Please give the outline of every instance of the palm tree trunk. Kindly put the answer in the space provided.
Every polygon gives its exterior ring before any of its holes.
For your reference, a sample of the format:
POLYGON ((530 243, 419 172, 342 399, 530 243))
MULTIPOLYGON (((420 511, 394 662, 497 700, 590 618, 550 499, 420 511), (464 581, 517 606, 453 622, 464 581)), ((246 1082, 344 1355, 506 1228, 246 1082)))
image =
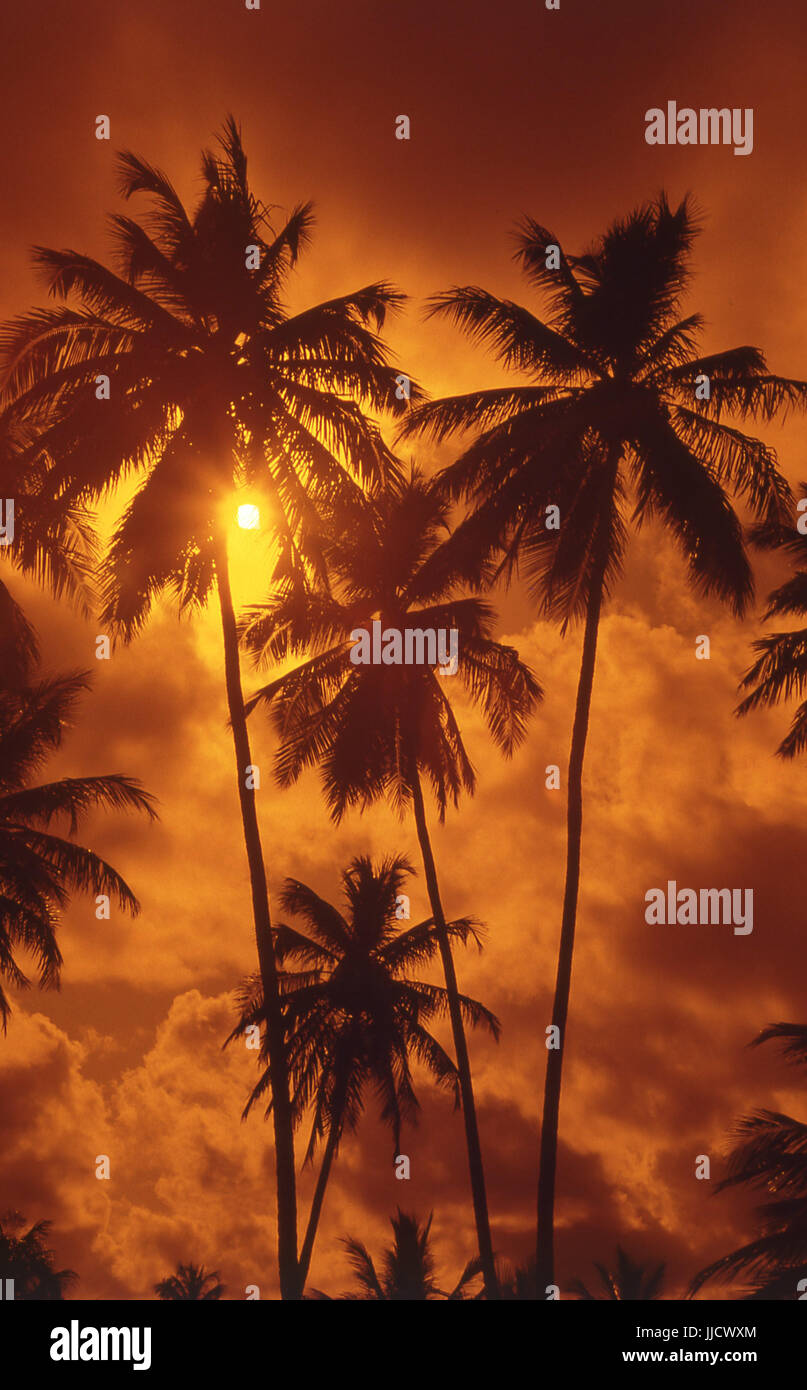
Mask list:
POLYGON ((299 1260, 300 1282, 301 1294, 304 1289, 308 1273, 326 1189, 338 1142, 338 1130, 333 1126, 329 1132, 326 1147, 313 1196, 308 1222, 299 1260))
POLYGON ((609 550, 609 528, 604 518, 599 529, 596 554, 588 600, 583 648, 570 753, 568 777, 566 878, 552 1022, 559 1030, 559 1047, 548 1050, 541 1135, 538 1193, 536 1264, 536 1295, 543 1298, 547 1287, 554 1284, 554 1208, 562 1066, 565 1045, 580 873, 582 829, 582 776, 596 658, 598 631, 609 550))
POLYGON ((431 847, 419 774, 415 765, 412 783, 415 818, 431 908, 443 966, 459 1077, 474 1212, 486 1297, 498 1300, 499 1294, 491 1236, 483 1164, 467 1044, 460 1006, 457 979, 439 889, 434 859, 431 847))
POLYGON ((301 1292, 297 1256, 297 1221, 293 1123, 277 973, 271 930, 267 882, 256 809, 254 791, 246 787, 247 768, 252 765, 240 673, 238 642, 229 578, 226 539, 221 535, 217 538, 215 561, 224 645, 227 699, 235 749, 238 788, 244 837, 249 867, 255 933, 266 1017, 274 1128, 277 1194, 278 1258, 281 1299, 299 1299, 301 1292))

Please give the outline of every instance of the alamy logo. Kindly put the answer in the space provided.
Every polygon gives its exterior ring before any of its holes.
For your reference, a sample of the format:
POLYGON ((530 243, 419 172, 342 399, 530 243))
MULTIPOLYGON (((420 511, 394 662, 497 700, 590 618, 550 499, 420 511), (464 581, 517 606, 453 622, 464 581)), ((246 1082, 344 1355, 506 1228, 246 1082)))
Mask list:
POLYGON ((678 109, 675 100, 667 102, 666 112, 661 108, 652 108, 645 112, 645 139, 648 144, 689 145, 734 144, 734 155, 749 155, 753 150, 753 108, 701 108, 697 110, 685 107, 678 109))
POLYGON ((60 1326, 52 1329, 50 1358, 55 1361, 132 1361, 134 1370, 148 1370, 151 1366, 151 1328, 79 1327, 79 1320, 72 1320, 69 1327, 60 1326))
POLYGON ((440 675, 454 675, 458 668, 458 629, 384 628, 379 620, 373 620, 371 633, 365 628, 354 629, 349 635, 353 644, 350 654, 351 662, 356 665, 382 664, 393 665, 423 665, 436 666, 440 675))
POLYGON ((734 935, 747 935, 753 932, 753 889, 702 889, 698 892, 692 889, 677 889, 677 881, 668 881, 666 889, 654 888, 645 893, 646 904, 645 919, 648 924, 715 925, 734 925, 734 935))

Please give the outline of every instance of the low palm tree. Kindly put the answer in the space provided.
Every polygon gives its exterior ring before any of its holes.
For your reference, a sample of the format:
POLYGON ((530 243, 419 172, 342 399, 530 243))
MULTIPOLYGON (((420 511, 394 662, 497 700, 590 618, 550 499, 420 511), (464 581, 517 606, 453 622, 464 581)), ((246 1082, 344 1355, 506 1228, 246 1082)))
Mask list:
POLYGON ((477 782, 449 696, 454 679, 480 707, 495 743, 509 757, 524 737, 527 719, 542 695, 540 686, 515 650, 494 640, 495 611, 481 599, 461 594, 455 576, 443 562, 441 544, 448 534, 449 503, 438 487, 414 470, 409 478, 391 482, 386 490, 331 515, 318 541, 328 588, 313 588, 293 579, 278 587, 268 603, 249 610, 243 622, 243 640, 259 665, 310 652, 308 659, 254 693, 246 710, 266 704, 282 739, 275 766, 281 786, 293 784, 307 766, 319 765, 331 817, 338 822, 350 807, 366 808, 385 795, 400 814, 413 810, 445 980, 460 1086, 476 1229, 488 1297, 495 1297, 495 1269, 474 1093, 458 983, 427 821, 422 780, 430 782, 441 822, 451 801, 456 805, 462 791, 472 794, 477 782), (438 675, 434 665, 353 663, 351 634, 376 620, 386 629, 456 630, 458 663, 455 677, 438 675))
POLYGON ((595 1262, 603 1294, 592 1293, 581 1280, 575 1280, 570 1286, 570 1292, 575 1293, 582 1301, 648 1301, 660 1299, 667 1267, 663 1262, 655 1266, 634 1261, 621 1247, 617 1246, 615 1266, 609 1267, 595 1262))
POLYGON ((78 1279, 78 1275, 70 1269, 55 1270, 55 1254, 46 1244, 52 1223, 43 1219, 24 1230, 26 1219, 16 1212, 8 1212, 0 1220, 0 1286, 7 1280, 13 1280, 13 1296, 15 1301, 62 1301, 66 1292, 78 1279))
MULTIPOLYGON (((295 1118, 299 1123, 309 1105, 313 1105, 313 1120, 305 1161, 312 1161, 318 1141, 326 1141, 300 1257, 301 1288, 305 1285, 328 1180, 343 1134, 356 1129, 364 1109, 366 1089, 372 1085, 381 1103, 381 1118, 393 1131, 393 1155, 399 1154, 402 1122, 416 1122, 419 1106, 411 1077, 410 1057, 424 1065, 432 1079, 459 1099, 457 1068, 427 1026, 448 1011, 446 990, 412 978, 412 969, 429 964, 440 948, 432 917, 409 928, 401 925, 400 906, 411 866, 403 856, 393 857, 374 867, 368 857, 356 857, 342 875, 346 912, 339 910, 297 879, 287 879, 279 900, 281 908, 304 921, 307 930, 280 923, 275 930, 275 950, 280 968, 295 1118)), ((241 995, 241 1018, 230 1039, 241 1036, 264 1015, 259 977, 253 977, 241 995)), ((460 1004, 466 1024, 485 1026, 498 1037, 499 1021, 478 1002, 461 994, 460 1004)), ((478 925, 466 918, 446 924, 452 942, 479 941, 478 925)), ((244 1114, 272 1088, 268 1067, 252 1092, 244 1114)))
MULTIPOLYGON (((769 1198, 758 1210, 762 1234, 699 1271, 689 1293, 694 1294, 709 1280, 726 1281, 744 1277, 751 1287, 747 1297, 753 1300, 799 1299, 807 1288, 807 1124, 781 1113, 759 1110, 737 1122, 735 1143, 728 1157, 728 1175, 715 1187, 716 1192, 738 1187, 763 1190, 769 1198)), ((785 1057, 799 1066, 807 1066, 807 1026, 781 1022, 765 1028, 750 1045, 757 1046, 772 1040, 782 1043, 785 1057)))
POLYGON ((36 467, 46 457, 57 485, 81 500, 102 496, 133 472, 141 483, 116 532, 103 568, 104 622, 126 641, 141 631, 159 594, 175 597, 182 612, 191 614, 217 593, 223 636, 225 679, 259 966, 266 1005, 273 1082, 280 1284, 283 1298, 297 1297, 296 1191, 292 1124, 265 865, 250 769, 253 763, 245 719, 227 551, 227 526, 236 486, 246 484, 262 506, 286 570, 311 557, 305 538, 325 497, 384 479, 392 462, 376 427, 367 422, 362 410, 401 412, 408 407, 378 330, 403 297, 387 283, 375 283, 291 315, 285 297, 291 271, 312 236, 312 206, 298 205, 278 231, 250 185, 240 130, 230 117, 220 138, 220 150, 202 152, 202 197, 190 213, 165 174, 131 152, 119 156, 122 195, 147 194, 151 205, 145 220, 113 216, 117 269, 71 250, 36 249, 35 260, 59 305, 21 315, 2 334, 7 409, 13 421, 32 433, 23 458, 36 467))
MULTIPOLYGON (((790 760, 807 747, 807 700, 802 699, 807 687, 807 626, 787 631, 771 633, 753 644, 759 657, 742 678, 741 689, 749 691, 736 710, 741 717, 763 706, 774 706, 795 696, 801 700, 787 734, 777 749, 777 755, 790 760)), ((807 538, 791 527, 756 527, 755 538, 763 548, 784 550, 795 564, 794 573, 769 595, 765 621, 776 617, 807 616, 807 538)), ((804 496, 807 485, 802 482, 799 487, 804 496)))
POLYGON ((219 1282, 220 1275, 218 1270, 207 1272, 203 1265, 177 1263, 176 1273, 167 1277, 154 1286, 154 1290, 160 1300, 167 1301, 216 1301, 221 1299, 226 1287, 219 1282))
MULTIPOLYGON (((348 1237, 343 1240, 360 1292, 343 1295, 347 1300, 390 1301, 430 1301, 442 1299, 460 1301, 466 1298, 468 1286, 481 1272, 481 1261, 478 1256, 468 1262, 451 1292, 442 1291, 435 1278, 435 1262, 430 1243, 430 1235, 433 1213, 422 1226, 415 1216, 404 1214, 399 1210, 391 1220, 394 1236, 393 1244, 384 1251, 380 1276, 369 1253, 361 1241, 348 1237)), ((322 1299, 328 1297, 316 1292, 315 1297, 322 1299)))
MULTIPOLYGON (((15 960, 15 948, 22 947, 37 960, 40 988, 58 987, 62 960, 56 936, 60 918, 72 891, 115 897, 122 909, 136 916, 139 903, 124 879, 95 853, 49 830, 53 821, 66 820, 71 837, 88 811, 97 806, 115 810, 134 809, 156 819, 153 799, 136 780, 120 774, 62 779, 45 784, 32 781, 49 754, 60 746, 75 703, 88 684, 87 675, 79 674, 46 679, 23 689, 0 690, 0 977, 19 990, 31 983, 15 960)), ((0 1018, 4 1032, 11 1011, 8 999, 0 987, 0 1018)))
POLYGON ((453 536, 457 568, 475 574, 483 557, 498 554, 501 574, 521 568, 543 612, 560 622, 562 633, 577 619, 585 624, 568 771, 566 872, 552 1022, 559 1030, 560 1046, 547 1052, 538 1190, 537 1275, 541 1288, 554 1283, 554 1216, 560 1099, 580 877, 583 810, 582 782, 601 612, 620 572, 630 524, 660 519, 678 543, 697 591, 726 603, 740 616, 753 594, 752 573, 731 494, 743 501, 761 521, 777 524, 790 521, 792 498, 773 449, 723 417, 768 421, 807 402, 807 384, 771 375, 762 351, 746 345, 702 356, 697 346, 704 319, 682 311, 698 223, 689 199, 674 209, 663 196, 616 222, 582 255, 567 254, 556 234, 529 217, 519 228, 516 253, 531 284, 546 297, 544 317, 476 286, 455 287, 433 297, 430 312, 450 318, 523 378, 521 382, 414 406, 401 431, 440 440, 460 433, 472 440, 444 477, 454 496, 470 501, 472 514, 453 536))

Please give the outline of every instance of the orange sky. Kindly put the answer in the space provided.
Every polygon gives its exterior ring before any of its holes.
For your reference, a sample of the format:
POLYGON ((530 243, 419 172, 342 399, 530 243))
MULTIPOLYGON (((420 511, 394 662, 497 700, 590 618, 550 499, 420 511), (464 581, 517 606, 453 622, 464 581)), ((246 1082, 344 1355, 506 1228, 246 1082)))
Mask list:
MULTIPOLYGON (((699 0, 649 8, 644 0, 563 0, 557 13, 532 0, 495 5, 310 1, 248 13, 240 0, 47 1, 7 11, 1 94, 6 134, 0 311, 7 316, 42 298, 26 264, 32 242, 104 253, 103 214, 117 209, 112 153, 128 146, 165 168, 192 199, 198 154, 231 109, 242 123, 255 190, 282 209, 313 196, 319 228, 294 287, 294 305, 390 277, 413 297, 388 334, 398 356, 434 395, 495 382, 497 369, 449 327, 421 321, 422 297, 451 283, 473 283, 533 303, 511 260, 510 227, 525 212, 551 226, 573 250, 664 186, 673 201, 690 189, 705 215, 690 303, 707 317, 706 350, 748 342, 765 348, 773 371, 807 379, 803 286, 807 277, 807 196, 802 178, 804 10, 798 1, 699 0), (754 107, 755 152, 645 145, 644 110, 675 98, 680 105, 754 107), (111 144, 93 138, 96 114, 111 115, 111 144), (411 115, 411 141, 393 139, 396 114, 411 115)), ((609 1257, 618 1239, 637 1257, 669 1260, 673 1288, 752 1229, 747 1203, 717 1196, 693 1177, 696 1154, 720 1155, 733 1118, 756 1105, 804 1114, 795 1075, 744 1046, 766 1022, 804 1019, 800 877, 807 799, 803 763, 783 766, 771 757, 788 714, 731 717, 759 617, 741 623, 689 594, 678 557, 656 531, 633 538, 624 580, 603 621, 587 767, 583 874, 561 1125, 559 1241, 561 1283, 609 1257), (753 887, 756 925, 750 938, 719 928, 646 926, 643 894, 671 878, 683 885, 753 887), (711 662, 695 661, 695 636, 711 635, 711 662)), ((135 647, 94 662, 95 627, 16 580, 51 671, 92 666, 96 683, 52 773, 128 772, 161 799, 159 825, 110 816, 91 821, 82 838, 119 868, 143 901, 141 918, 96 922, 89 900, 74 903, 62 933, 63 992, 20 997, 0 1054, 0 1205, 52 1220, 59 1262, 78 1269, 80 1297, 144 1297, 179 1258, 217 1267, 235 1298, 252 1282, 274 1294, 270 1127, 237 1119, 254 1074, 250 1053, 220 1047, 233 1019, 230 990, 254 963, 248 889, 233 780, 215 612, 188 626, 163 609, 135 647), (95 1180, 96 1154, 110 1154, 112 1181, 95 1180)), ((546 686, 546 700, 512 766, 495 756, 475 713, 462 718, 480 789, 433 837, 447 908, 488 922, 487 950, 459 959, 460 983, 501 1015, 503 1041, 471 1044, 496 1246, 508 1258, 524 1257, 532 1242, 539 1109, 562 889, 564 793, 544 790, 544 766, 567 761, 580 635, 561 641, 517 592, 499 599, 503 631, 546 686)), ((408 1185, 392 1178, 388 1139, 373 1120, 343 1146, 327 1198, 310 1282, 335 1292, 350 1282, 337 1237, 349 1231, 379 1250, 394 1205, 435 1217, 436 1250, 447 1280, 474 1251, 460 1117, 422 1084, 423 1121, 403 1142, 414 1172, 408 1185)), ((266 773, 259 806, 271 885, 292 874, 334 897, 339 871, 356 852, 417 851, 413 834, 384 809, 329 827, 314 775, 282 795, 271 785, 269 728, 253 720, 253 752, 266 773)), ((259 538, 235 537, 240 598, 259 601, 267 585, 259 538)), ((792 483, 807 475, 803 426, 767 432, 792 483)), ((428 915, 421 879, 412 885, 412 914, 428 915)), ((776 569, 760 564, 760 607, 776 569)), ((451 455, 422 455, 428 468, 451 455)))

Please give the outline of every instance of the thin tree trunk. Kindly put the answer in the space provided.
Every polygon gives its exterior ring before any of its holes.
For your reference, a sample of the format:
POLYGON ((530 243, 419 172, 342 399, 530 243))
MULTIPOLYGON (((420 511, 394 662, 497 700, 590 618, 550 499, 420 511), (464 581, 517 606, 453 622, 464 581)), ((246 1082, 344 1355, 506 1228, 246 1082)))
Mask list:
POLYGON ((331 1167, 335 1156, 338 1140, 338 1130, 333 1127, 329 1133, 312 1201, 308 1222, 299 1260, 300 1282, 301 1294, 304 1289, 307 1278, 331 1167))
POLYGON ((297 1257, 297 1217, 293 1125, 277 971, 272 940, 267 881, 253 790, 246 787, 247 770, 252 764, 241 681, 237 633, 229 579, 226 540, 220 535, 216 543, 215 560, 224 645, 227 698, 236 756, 237 780, 245 844, 248 858, 256 942, 265 1007, 274 1128, 277 1196, 278 1257, 281 1298, 299 1299, 301 1291, 297 1257))
POLYGON ((551 1022, 559 1029, 559 1047, 548 1049, 541 1134, 537 1213, 536 1292, 538 1298, 544 1298, 547 1287, 554 1284, 554 1208, 562 1066, 566 1042, 566 1032, 580 874, 582 827, 582 777, 596 658, 598 632, 609 549, 609 529, 603 521, 597 540, 597 550, 589 594, 568 772, 566 875, 555 993, 551 1022))
POLYGON ((460 1086, 474 1212, 486 1297, 498 1300, 499 1292, 491 1236, 483 1164, 467 1044, 459 1001, 459 992, 428 830, 419 775, 415 766, 412 784, 415 817, 430 903, 444 971, 460 1086))

